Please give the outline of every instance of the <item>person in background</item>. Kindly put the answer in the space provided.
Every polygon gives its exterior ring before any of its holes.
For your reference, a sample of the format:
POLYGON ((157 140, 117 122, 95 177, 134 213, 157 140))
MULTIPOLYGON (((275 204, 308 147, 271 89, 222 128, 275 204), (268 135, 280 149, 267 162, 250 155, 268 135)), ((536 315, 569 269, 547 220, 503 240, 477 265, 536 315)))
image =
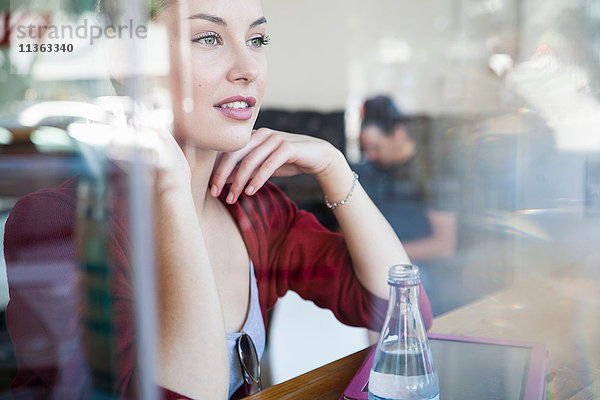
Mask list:
MULTIPOLYGON (((395 230, 411 260, 421 267, 424 286, 428 289, 433 278, 428 270, 428 265, 435 260, 448 259, 454 255, 457 243, 457 221, 455 213, 437 208, 432 206, 431 192, 428 187, 427 169, 418 154, 417 139, 422 121, 402 114, 388 96, 377 96, 367 100, 364 105, 360 136, 360 144, 366 162, 354 167, 360 177, 364 189, 395 230)), ((433 306, 435 294, 428 290, 433 306)))

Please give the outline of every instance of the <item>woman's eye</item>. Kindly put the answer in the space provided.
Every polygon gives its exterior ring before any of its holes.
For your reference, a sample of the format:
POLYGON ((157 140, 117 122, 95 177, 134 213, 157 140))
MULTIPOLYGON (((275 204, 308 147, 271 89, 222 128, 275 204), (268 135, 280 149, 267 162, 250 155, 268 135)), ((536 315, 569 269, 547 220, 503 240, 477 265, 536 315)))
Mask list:
POLYGON ((260 36, 251 39, 247 41, 247 45, 254 47, 261 47, 267 45, 269 42, 269 38, 266 36, 260 36))
POLYGON ((191 41, 209 46, 214 46, 220 44, 220 38, 218 35, 210 34, 212 35, 208 35, 196 38, 191 41))

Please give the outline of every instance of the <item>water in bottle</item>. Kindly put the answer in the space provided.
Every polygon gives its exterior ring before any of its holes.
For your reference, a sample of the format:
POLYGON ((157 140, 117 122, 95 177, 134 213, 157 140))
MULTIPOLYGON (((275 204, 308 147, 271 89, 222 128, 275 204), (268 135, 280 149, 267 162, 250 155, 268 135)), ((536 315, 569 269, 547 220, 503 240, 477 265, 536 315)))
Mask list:
POLYGON ((386 318, 377 347, 369 379, 369 400, 439 400, 439 389, 438 380, 418 304, 419 280, 418 267, 411 265, 398 265, 391 268, 388 279, 390 286, 390 301, 386 318))

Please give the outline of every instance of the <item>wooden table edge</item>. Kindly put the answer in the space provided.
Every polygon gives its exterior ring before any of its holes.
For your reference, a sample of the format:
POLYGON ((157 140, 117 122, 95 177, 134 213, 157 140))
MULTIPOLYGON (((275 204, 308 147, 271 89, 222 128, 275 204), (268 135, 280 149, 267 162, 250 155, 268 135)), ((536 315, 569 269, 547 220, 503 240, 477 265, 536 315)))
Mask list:
POLYGON ((333 392, 337 393, 336 399, 342 396, 345 389, 362 364, 369 353, 371 347, 369 347, 327 364, 286 381, 266 389, 261 392, 244 398, 248 400, 261 400, 270 399, 285 400, 300 399, 304 400, 308 398, 315 400, 324 399, 333 399, 333 392), (321 391, 326 388, 327 394, 321 391))

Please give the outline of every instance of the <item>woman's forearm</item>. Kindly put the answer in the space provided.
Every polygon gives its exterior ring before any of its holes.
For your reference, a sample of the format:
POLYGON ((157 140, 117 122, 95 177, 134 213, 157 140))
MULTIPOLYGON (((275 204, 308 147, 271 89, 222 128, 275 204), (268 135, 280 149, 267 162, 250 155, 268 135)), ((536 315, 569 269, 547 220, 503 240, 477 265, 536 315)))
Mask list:
POLYGON ((223 399, 227 398, 228 378, 229 374, 225 326, 217 288, 206 248, 192 199, 191 194, 167 198, 163 195, 158 200, 157 231, 158 241, 157 245, 159 266, 158 276, 160 317, 159 380, 160 384, 170 389, 193 398, 209 398, 223 399))
MULTIPOLYGON (((349 201, 337 207, 334 212, 344 235, 352 260, 355 273, 362 285, 374 294, 382 298, 388 298, 387 271, 392 264, 411 263, 402 244, 385 218, 377 208, 359 183, 349 201)), ((334 202, 345 199, 352 187, 354 177, 351 170, 342 153, 334 150, 330 167, 323 173, 316 177, 330 202, 334 202)))

